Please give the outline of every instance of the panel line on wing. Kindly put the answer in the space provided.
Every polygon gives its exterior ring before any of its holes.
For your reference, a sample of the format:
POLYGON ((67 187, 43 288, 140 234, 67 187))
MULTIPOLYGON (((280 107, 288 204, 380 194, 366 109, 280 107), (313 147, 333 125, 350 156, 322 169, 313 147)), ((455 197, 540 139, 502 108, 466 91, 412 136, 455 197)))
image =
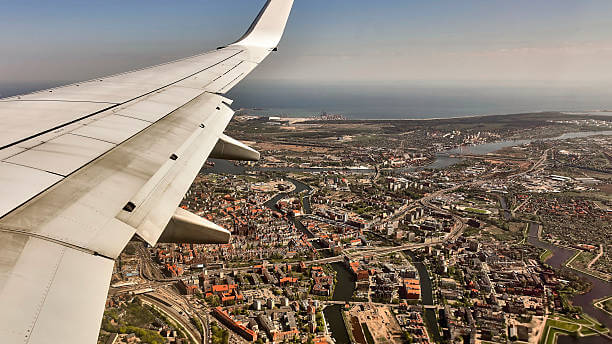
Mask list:
MULTIPOLYGON (((8 164, 18 166, 35 170, 47 173, 61 177, 62 177, 62 179, 66 177, 66 176, 55 172, 43 169, 33 166, 26 165, 12 161, 2 160, 2 162, 8 164)), ((14 155, 15 156, 19 154, 14 155)))
POLYGON ((117 107, 122 104, 118 104, 102 109, 90 114, 81 117, 70 121, 49 129, 43 131, 25 138, 16 141, 6 145, 0 148, 0 150, 13 146, 17 145, 24 142, 35 138, 47 133, 49 133, 80 121, 112 109, 117 107))
POLYGON ((28 237, 32 237, 43 240, 63 246, 69 248, 73 249, 90 254, 100 256, 109 259, 113 260, 113 259, 104 255, 89 249, 76 245, 70 243, 59 239, 44 235, 39 234, 32 232, 19 229, 11 228, 6 227, 8 226, 0 226, 0 232, 11 233, 21 235, 28 237))
POLYGON ((70 132, 71 135, 79 136, 82 137, 99 141, 115 145, 117 145, 117 143, 109 141, 94 137, 80 134, 74 132, 70 132))
POLYGON ((244 50, 238 50, 237 52, 224 59, 217 62, 185 77, 146 93, 120 104, 116 104, 106 108, 99 110, 95 112, 75 119, 68 122, 46 130, 22 139, 16 141, 1 147, 0 146, 0 150, 6 148, 10 147, 39 136, 48 133, 66 126, 80 121, 109 110, 113 109, 117 107, 156 92, 194 76, 204 71, 220 64, 241 53, 244 50))
MULTIPOLYGON (((21 94, 10 97, 4 99, 0 99, 0 102, 7 102, 17 100, 25 101, 25 99, 20 99, 20 97, 28 95, 39 94, 72 86, 77 86, 91 82, 102 81, 102 80, 131 74, 152 69, 163 66, 170 65, 198 58, 210 54, 217 52, 213 50, 205 52, 195 55, 170 61, 147 67, 145 67, 129 71, 110 75, 100 78, 96 78, 71 84, 63 85, 47 89, 32 92, 25 94, 21 94)), ((244 51, 244 49, 239 48, 236 46, 228 46, 223 49, 229 51, 238 51, 237 53, 219 61, 222 62, 244 51)), ((213 67, 216 63, 206 68, 213 67)))
POLYGON ((18 99, 0 100, 0 102, 54 102, 75 103, 87 103, 100 104, 117 105, 122 103, 106 102, 98 101, 76 100, 51 99, 22 99, 16 98, 18 99))
POLYGON ((238 76, 231 80, 231 81, 221 88, 219 92, 221 92, 223 93, 227 87, 234 83, 234 82, 240 78, 244 75, 244 73, 240 73, 238 76))
POLYGON ((244 62, 244 60, 240 60, 240 61, 228 70, 226 71, 222 74, 210 81, 206 86, 207 86, 222 78, 222 77, 226 75, 235 69, 244 62))
POLYGON ((144 119, 128 115, 119 113, 115 113, 114 115, 124 117, 141 121, 148 123, 153 123, 155 122, 148 121, 144 119))

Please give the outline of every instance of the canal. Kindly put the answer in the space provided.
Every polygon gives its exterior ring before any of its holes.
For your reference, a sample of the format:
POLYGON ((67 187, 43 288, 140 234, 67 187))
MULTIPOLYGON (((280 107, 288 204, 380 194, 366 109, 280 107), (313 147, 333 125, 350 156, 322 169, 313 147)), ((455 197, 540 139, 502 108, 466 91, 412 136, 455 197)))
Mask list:
MULTIPOLYGON (((354 292, 356 285, 353 276, 342 262, 337 262, 330 264, 336 273, 336 282, 331 300, 338 301, 350 301, 354 292)), ((324 308, 323 313, 332 335, 337 343, 349 343, 349 337, 342 314, 342 305, 331 305, 324 308)), ((295 185, 296 189, 290 193, 296 194, 300 194, 304 191, 309 192, 312 190, 309 186, 297 180, 290 178, 286 178, 295 185)), ((296 227, 310 238, 315 238, 314 234, 306 228, 298 218, 293 217, 291 220, 296 227)), ((289 193, 280 193, 265 203, 265 206, 276 211, 276 203, 281 199, 287 196, 289 193)), ((307 194, 302 198, 304 213, 311 213, 310 199, 307 194)), ((317 249, 323 248, 318 241, 312 241, 313 246, 317 249)), ((323 255, 328 256, 331 254, 326 250, 319 250, 323 255)))
MULTIPOLYGON (((350 301, 354 292, 356 284, 352 274, 349 271, 342 262, 331 263, 332 268, 336 271, 336 283, 332 297, 332 300, 337 301, 350 301)), ((330 305, 325 308, 323 312, 328 323, 333 337, 337 343, 349 343, 349 336, 342 315, 342 305, 330 305)))
MULTIPOLYGON (((342 262, 331 263, 331 266, 336 272, 336 282, 331 300, 338 301, 350 301, 356 286, 352 275, 342 262)), ((342 314, 342 305, 331 305, 324 308, 323 313, 332 336, 337 343, 349 343, 349 337, 342 314)), ((286 178, 295 185, 296 189, 290 193, 298 194, 304 191, 310 192, 311 188, 307 185, 295 179, 286 178)), ((277 211, 276 203, 281 199, 287 196, 289 193, 280 193, 267 201, 264 206, 277 211)), ((315 238, 314 234, 306 228, 298 218, 293 217, 291 219, 296 228, 301 231, 310 238, 315 238)), ((311 213, 310 200, 306 194, 302 199, 304 212, 311 213)), ((312 241, 313 246, 317 249, 323 248, 318 241, 312 241)), ((331 254, 326 250, 319 250, 323 255, 328 256, 331 254)))
MULTIPOLYGON (((592 306, 592 300, 606 296, 611 292, 611 284, 579 272, 574 272, 592 283, 593 287, 588 293, 575 296, 573 300, 574 304, 582 307, 585 312, 604 324, 607 328, 612 328, 612 319, 603 312, 592 306)), ((336 272, 336 285, 331 299, 337 301, 350 301, 355 289, 355 282, 352 275, 343 263, 332 263, 332 267, 336 272)), ((326 307, 323 312, 336 343, 349 343, 349 338, 342 315, 342 305, 332 305, 326 307)), ((546 262, 557 269, 575 253, 571 250, 557 247, 539 240, 537 236, 538 225, 531 223, 529 229, 529 242, 538 247, 551 250, 554 255, 546 262)), ((419 274, 423 306, 434 306, 432 283, 426 267, 411 251, 404 251, 411 258, 419 274)), ((484 154, 496 151, 502 148, 529 143, 537 140, 508 140, 499 142, 468 146, 471 154, 484 154)), ((463 161, 461 157, 449 157, 448 155, 460 155, 464 152, 460 147, 438 153, 435 162, 417 169, 429 168, 436 169, 444 168, 463 161)), ((223 160, 211 159, 216 165, 212 168, 203 168, 202 173, 219 173, 241 175, 248 171, 245 167, 235 165, 231 162, 223 160)), ((435 308, 426 308, 424 319, 436 342, 441 341, 435 308)), ((561 335, 558 340, 558 344, 592 344, 601 342, 601 337, 574 338, 561 335)), ((568 133, 555 137, 542 140, 565 139, 598 135, 612 135, 612 131, 602 131, 600 132, 584 132, 568 133)), ((290 168, 254 168, 249 170, 258 171, 283 172, 313 172, 313 169, 290 168)), ((286 178, 296 186, 294 193, 298 194, 303 191, 312 191, 309 186, 297 180, 286 178)), ((311 239, 314 235, 297 219, 293 219, 294 225, 311 239)), ((276 209, 275 205, 278 200, 288 195, 281 192, 265 204, 272 209, 276 209)), ((310 200, 307 196, 302 199, 305 213, 311 213, 310 200)), ((504 209, 504 217, 510 216, 506 199, 500 200, 504 209)), ((366 173, 371 173, 375 170, 353 170, 349 172, 366 173)), ((399 172, 410 170, 416 170, 416 167, 407 169, 398 169, 399 172)), ((321 248, 320 244, 316 241, 312 244, 317 248, 321 248)), ((325 251, 319 251, 326 255, 325 251)))
POLYGON ((499 198, 500 204, 502 208, 502 215, 506 221, 510 221, 512 217, 511 211, 509 209, 507 198, 504 196, 500 196, 499 198))
MULTIPOLYGON (((591 283, 592 287, 590 291, 584 294, 574 296, 572 300, 574 305, 582 307, 583 311, 600 322, 608 328, 612 328, 612 318, 604 312, 596 308, 592 304, 593 300, 609 296, 612 292, 612 283, 604 281, 572 269, 572 272, 591 283)), ((574 255, 576 251, 556 246, 539 240, 538 233, 540 225, 536 223, 529 223, 528 242, 537 247, 549 250, 554 254, 545 262, 554 268, 561 268, 565 262, 574 255)), ((576 339, 567 337, 561 337, 558 343, 591 343, 590 337, 576 339)), ((601 343, 602 337, 594 337, 601 343)))
MULTIPOLYGON (((337 262, 330 264, 336 273, 336 282, 331 300, 338 301, 350 301, 354 292, 356 286, 354 278, 343 262, 337 262)), ((342 314, 342 305, 331 305, 324 308, 323 312, 333 338, 335 339, 336 343, 349 343, 349 337, 342 314)), ((297 187, 292 193, 299 194, 304 191, 311 192, 311 187, 295 179, 286 178, 297 187)), ((299 218, 294 217, 292 220, 297 229, 301 231, 310 238, 314 238, 316 236, 304 226, 299 218)), ((305 195, 302 199, 304 213, 311 213, 310 201, 309 196, 305 195)), ((278 195, 265 204, 270 208, 275 209, 277 200, 287 196, 285 193, 278 195)), ((316 240, 311 242, 316 249, 322 249, 321 244, 316 240)), ((330 256, 330 252, 326 250, 319 250, 319 252, 325 256, 330 256)))
POLYGON ((433 337, 432 339, 437 343, 441 341, 440 332, 436 315, 436 308, 426 306, 435 306, 432 287, 432 282, 427 268, 420 257, 416 255, 410 250, 403 251, 405 255, 409 256, 419 275, 419 279, 421 290, 421 296, 423 305, 425 306, 424 319, 429 330, 433 337))

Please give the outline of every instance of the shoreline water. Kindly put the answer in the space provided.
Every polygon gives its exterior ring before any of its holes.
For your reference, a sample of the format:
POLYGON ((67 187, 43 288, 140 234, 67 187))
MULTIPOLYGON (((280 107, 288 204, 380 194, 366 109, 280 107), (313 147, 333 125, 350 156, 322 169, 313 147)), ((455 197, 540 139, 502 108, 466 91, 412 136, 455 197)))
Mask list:
MULTIPOLYGON (((552 112, 571 113, 589 113, 593 115, 612 116, 612 112, 604 112, 611 109, 612 89, 591 83, 579 84, 575 83, 535 82, 510 83, 502 81, 478 82, 466 80, 459 82, 435 82, 401 81, 389 83, 357 82, 315 82, 283 80, 245 79, 225 95, 235 101, 232 107, 263 115, 287 114, 291 117, 309 117, 324 111, 341 114, 353 120, 372 120, 377 121, 400 120, 428 120, 455 119, 526 113, 552 112)), ((61 81, 0 82, 0 98, 4 100, 9 97, 50 90, 84 81, 77 79, 61 81)))
MULTIPOLYGON (((565 115, 586 116, 607 116, 612 117, 612 110, 573 110, 569 111, 561 110, 537 110, 533 111, 529 111, 513 113, 489 113, 477 114, 455 115, 436 117, 393 118, 395 117, 384 118, 352 117, 348 117, 343 120, 337 120, 340 121, 354 122, 367 121, 381 122, 390 121, 429 121, 452 120, 470 119, 491 117, 500 116, 513 116, 527 114, 540 114, 557 113, 565 115)), ((293 120, 298 119, 303 119, 307 121, 314 120, 318 120, 316 115, 305 117, 297 115, 295 116, 289 116, 285 114, 280 114, 280 117, 293 120)), ((274 110, 241 108, 237 110, 237 112, 246 111, 253 111, 274 113, 274 110)), ((259 116, 263 116, 263 114, 247 114, 245 115, 259 116)))

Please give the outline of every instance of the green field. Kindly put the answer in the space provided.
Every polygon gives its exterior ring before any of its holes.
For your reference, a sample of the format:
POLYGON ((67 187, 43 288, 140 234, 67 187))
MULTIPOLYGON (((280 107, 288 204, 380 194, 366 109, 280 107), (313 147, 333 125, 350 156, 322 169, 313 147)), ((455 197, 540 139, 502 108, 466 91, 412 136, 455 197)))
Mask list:
POLYGON ((586 327, 584 327, 579 331, 582 336, 587 336, 597 334, 597 332, 596 331, 586 327))
POLYGON ((540 340, 539 344, 556 344, 556 338, 560 335, 565 335, 577 337, 582 337, 586 336, 597 335, 597 331, 604 332, 608 332, 608 329, 605 328, 595 320, 585 315, 578 319, 573 319, 562 316, 557 316, 557 319, 548 319, 546 323, 542 338, 540 340))
POLYGON ((571 335, 571 334, 565 331, 554 328, 555 327, 551 328, 547 326, 546 326, 544 334, 546 335, 542 339, 539 344, 555 344, 557 341, 557 337, 561 335, 571 335))
POLYGON ((555 328, 563 330, 569 332, 573 332, 577 331, 580 327, 581 326, 577 324, 564 321, 554 320, 548 320, 547 325, 555 328))
POLYGON ((464 210, 464 211, 479 214, 487 214, 490 213, 486 210, 479 209, 475 208, 467 207, 464 210))
POLYGON ((548 259, 553 255, 552 251, 551 251, 547 249, 539 256, 541 262, 545 262, 548 259))
POLYGON ((365 337, 368 344, 374 344, 375 342, 373 337, 366 323, 362 323, 362 329, 363 327, 365 337))
POLYGON ((592 302, 595 307, 607 313, 608 313, 608 315, 612 316, 612 296, 609 296, 595 300, 592 302))

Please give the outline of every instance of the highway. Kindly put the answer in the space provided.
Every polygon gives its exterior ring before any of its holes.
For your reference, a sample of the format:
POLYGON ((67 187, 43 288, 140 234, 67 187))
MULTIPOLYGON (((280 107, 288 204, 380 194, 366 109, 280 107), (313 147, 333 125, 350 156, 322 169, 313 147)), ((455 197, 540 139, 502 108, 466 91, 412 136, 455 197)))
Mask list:
MULTIPOLYGON (((144 245, 138 245, 137 253, 140 258, 140 277, 148 281, 147 282, 129 286, 111 288, 108 294, 113 295, 127 293, 137 293, 149 287, 155 291, 150 294, 145 293, 140 296, 147 302, 155 305, 162 310, 174 321, 181 325, 185 330, 190 338, 196 343, 208 343, 209 333, 208 314, 204 321, 201 315, 186 297, 178 294, 173 290, 167 288, 180 279, 188 277, 165 278, 156 263, 152 261, 150 254, 144 245), (190 320, 191 316, 200 323, 205 331, 202 335, 190 320), (157 298, 166 301, 170 306, 158 301, 157 298)), ((417 202, 421 206, 451 215, 454 221, 453 227, 448 234, 440 238, 432 238, 428 241, 423 243, 410 243, 402 245, 366 248, 357 252, 346 253, 338 256, 303 261, 307 265, 314 265, 340 262, 346 259, 357 259, 364 256, 379 256, 400 251, 418 249, 454 241, 462 234, 466 226, 464 219, 454 213, 442 208, 430 202, 435 198, 464 186, 476 186, 482 184, 495 173, 491 173, 478 180, 463 183, 428 194, 417 202)), ((538 160, 526 171, 514 174, 507 177, 517 177, 533 171, 541 167, 547 159, 548 151, 547 149, 538 160)), ((398 212, 384 221, 390 221, 395 218, 402 216, 417 206, 404 205, 398 212)), ((222 269, 222 271, 246 271, 253 268, 248 266, 244 267, 222 269)), ((330 301, 326 302, 344 304, 344 301, 330 301)), ((352 302, 349 304, 363 304, 359 302, 352 302)))

